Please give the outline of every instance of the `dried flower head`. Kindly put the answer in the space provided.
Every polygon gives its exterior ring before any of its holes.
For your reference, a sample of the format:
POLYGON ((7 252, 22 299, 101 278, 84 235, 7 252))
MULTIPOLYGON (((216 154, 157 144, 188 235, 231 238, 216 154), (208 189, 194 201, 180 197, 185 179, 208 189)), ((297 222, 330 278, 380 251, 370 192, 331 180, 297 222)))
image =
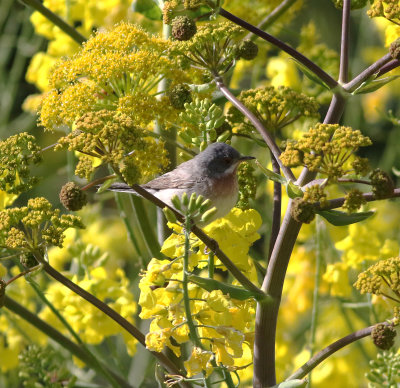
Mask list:
POLYGON ((87 197, 85 192, 83 192, 77 184, 73 182, 67 182, 61 189, 59 195, 60 201, 64 206, 67 210, 75 211, 79 210, 87 204, 87 197))
POLYGON ((388 173, 379 169, 376 169, 371 172, 370 177, 372 187, 372 191, 376 198, 385 198, 393 194, 394 187, 394 183, 388 173))
POLYGON ((292 206, 290 212, 291 216, 298 222, 303 223, 310 223, 315 217, 315 208, 312 203, 306 201, 302 198, 294 198, 292 206))
POLYGON ((374 327, 371 333, 371 337, 375 345, 379 348, 383 350, 389 350, 394 344, 394 339, 396 336, 396 330, 392 324, 381 324, 374 325, 374 327))

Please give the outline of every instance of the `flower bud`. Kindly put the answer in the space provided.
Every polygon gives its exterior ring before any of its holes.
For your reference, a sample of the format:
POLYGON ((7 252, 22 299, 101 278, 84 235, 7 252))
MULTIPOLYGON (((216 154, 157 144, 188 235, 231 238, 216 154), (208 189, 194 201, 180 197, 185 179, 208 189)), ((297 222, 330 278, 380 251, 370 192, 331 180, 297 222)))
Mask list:
POLYGON ((192 193, 189 200, 188 209, 189 213, 193 213, 196 209, 196 193, 192 193))
POLYGON ((167 220, 172 223, 176 223, 177 220, 175 215, 173 211, 168 207, 164 207, 163 210, 163 212, 167 220))
POLYGON ((202 214, 201 221, 203 223, 207 223, 211 221, 211 220, 217 212, 217 208, 215 207, 213 207, 202 214))
POLYGON ((182 41, 186 41, 192 38, 196 34, 197 30, 196 24, 193 19, 186 16, 178 16, 173 19, 171 24, 172 28, 172 36, 177 40, 182 41))
POLYGON ((190 103, 192 102, 191 91, 189 87, 187 85, 183 84, 178 84, 173 87, 168 91, 167 95, 169 99, 172 106, 176 109, 184 109, 186 103, 190 103))
POLYGON ((181 203, 186 207, 187 207, 189 203, 189 199, 187 194, 188 193, 184 192, 181 197, 181 203))
POLYGON ((67 210, 75 211, 79 210, 87 204, 87 197, 85 193, 80 189, 78 185, 73 182, 68 182, 62 187, 59 195, 60 201, 64 206, 67 210))
POLYGON ((177 210, 181 210, 182 209, 181 202, 181 201, 177 195, 174 195, 171 197, 171 201, 173 205, 177 210))
POLYGON ((392 195, 394 190, 394 183, 390 176, 386 172, 379 169, 376 169, 371 172, 370 177, 372 187, 372 191, 376 198, 384 198, 388 197, 392 195))
POLYGON ((381 349, 386 350, 390 349, 394 344, 394 339, 396 335, 396 331, 392 325, 378 324, 374 326, 371 332, 371 337, 374 343, 377 347, 381 349))
POLYGON ((293 203, 291 209, 291 215, 297 222, 304 223, 310 223, 315 217, 315 209, 313 205, 299 197, 298 197, 293 200, 293 203))
POLYGON ((23 266, 27 268, 31 268, 37 265, 38 263, 36 259, 33 254, 34 253, 28 252, 27 253, 21 254, 20 257, 20 262, 23 266))
POLYGON ((393 42, 392 42, 389 48, 389 52, 390 54, 393 59, 400 59, 400 38, 398 38, 393 42))
POLYGON ((247 60, 251 60, 255 58, 257 56, 258 52, 258 48, 257 44, 250 40, 245 40, 240 43, 240 44, 238 48, 238 57, 247 60))

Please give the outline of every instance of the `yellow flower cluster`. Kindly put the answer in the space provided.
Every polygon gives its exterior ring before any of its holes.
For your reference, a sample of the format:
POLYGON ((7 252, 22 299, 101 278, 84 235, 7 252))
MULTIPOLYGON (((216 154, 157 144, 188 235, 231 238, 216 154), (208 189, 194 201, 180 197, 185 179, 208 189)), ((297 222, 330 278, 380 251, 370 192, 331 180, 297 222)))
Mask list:
MULTIPOLYGON (((184 364, 190 376, 204 370, 208 375, 212 370, 212 362, 237 369, 243 356, 243 346, 252 347, 252 340, 255 300, 236 300, 219 290, 207 291, 193 283, 189 283, 190 308, 199 336, 202 348, 194 347, 190 358, 184 364)), ((150 331, 146 338, 147 348, 160 351, 167 346, 180 356, 180 348, 172 344, 171 337, 178 345, 189 341, 189 332, 183 304, 182 286, 183 268, 182 256, 184 252, 184 237, 181 233, 183 229, 177 225, 171 225, 175 232, 163 243, 162 252, 172 260, 162 260, 152 259, 139 285, 141 292, 139 303, 142 308, 140 317, 144 319, 152 318, 150 331)), ((261 219, 258 213, 252 209, 244 211, 235 208, 224 218, 217 220, 205 227, 207 234, 216 240, 221 248, 244 274, 256 282, 255 269, 248 255, 249 246, 260 236, 255 232, 261 226, 261 219)), ((209 259, 205 245, 191 234, 190 242, 189 271, 206 268, 209 259)), ((217 258, 214 266, 223 270, 226 269, 217 258)))
POLYGON ((109 164, 117 167, 128 184, 136 183, 142 178, 150 178, 168 164, 164 147, 162 142, 156 142, 154 138, 146 135, 146 131, 136 126, 131 117, 104 109, 99 111, 86 113, 76 121, 75 130, 67 136, 60 138, 56 149, 64 147, 71 151, 78 151, 80 160, 75 171, 78 176, 89 178, 95 169, 101 164, 109 164), (91 162, 94 157, 101 161, 95 164, 91 162), (157 159, 152 156, 158 155, 157 159))
POLYGON ((183 58, 180 59, 187 62, 189 60, 195 67, 209 71, 212 75, 223 74, 231 68, 238 57, 238 45, 240 38, 244 34, 244 30, 240 27, 230 22, 221 22, 219 23, 209 23, 199 26, 195 35, 190 40, 173 42, 172 51, 183 58))
POLYGON ((367 270, 359 274, 357 281, 354 285, 362 294, 367 293, 378 295, 385 295, 392 299, 393 297, 387 294, 390 289, 394 294, 398 303, 400 303, 400 257, 393 257, 385 260, 381 260, 367 269, 367 270))
MULTIPOLYGON (((318 108, 319 106, 315 99, 309 97, 302 93, 299 93, 287 87, 281 86, 276 88, 271 85, 266 87, 246 90, 241 92, 238 98, 242 101, 244 105, 252 111, 268 130, 278 130, 288 125, 301 117, 319 118, 318 108)), ((250 132, 254 131, 252 124, 234 107, 230 107, 228 114, 228 119, 233 127, 240 132, 250 132)))
POLYGON ((374 17, 383 17, 397 24, 400 19, 400 5, 398 0, 374 0, 370 10, 369 9, 368 14, 371 18, 374 17))
POLYGON ((4 141, 0 141, 0 190, 10 194, 19 194, 30 189, 38 182, 38 178, 30 175, 30 166, 41 162, 42 158, 41 157, 40 148, 36 143, 36 139, 31 135, 25 132, 11 136, 4 141))
POLYGON ((166 97, 160 99, 156 98, 158 83, 165 77, 175 82, 183 82, 187 80, 187 76, 177 67, 177 63, 166 55, 166 51, 171 46, 169 42, 149 34, 139 27, 125 23, 121 23, 111 30, 98 32, 95 36, 87 41, 82 50, 70 58, 61 62, 55 67, 50 80, 50 84, 53 89, 43 100, 40 115, 41 124, 48 130, 52 130, 61 125, 73 126, 74 122, 85 113, 103 108, 125 114, 131 117, 137 125, 147 126, 154 119, 173 121, 177 114, 166 97))
MULTIPOLYGON (((85 37, 89 37, 95 28, 111 26, 129 17, 129 8, 132 3, 128 0, 106 0, 99 2, 92 0, 78 0, 67 3, 61 0, 44 0, 43 5, 62 18, 68 23, 73 26, 85 37)), ((26 77, 29 82, 33 83, 42 91, 48 91, 50 88, 48 81, 50 75, 53 67, 61 57, 72 55, 79 49, 79 45, 75 41, 56 26, 48 19, 39 12, 32 12, 31 21, 37 34, 45 37, 49 42, 46 52, 39 52, 35 54, 29 66, 26 77)))
MULTIPOLYGON (((107 337, 119 334, 123 335, 128 351, 132 356, 135 351, 136 341, 114 321, 99 310, 69 289, 58 283, 52 283, 46 290, 46 296, 55 308, 62 313, 65 318, 74 330, 86 344, 100 344, 107 337)), ((71 280, 76 284, 94 295, 99 299, 107 302, 109 306, 122 316, 132 323, 137 307, 133 296, 129 289, 129 281, 121 268, 114 268, 112 269, 94 265, 90 267, 84 277, 73 276, 71 280)), ((46 306, 39 314, 41 318, 62 332, 66 334, 66 329, 52 312, 50 308, 46 306)))
POLYGON ((13 208, 4 210, 0 212, 0 245, 7 248, 23 252, 40 250, 43 251, 46 246, 62 246, 64 237, 64 232, 70 228, 83 228, 84 226, 79 217, 72 215, 60 215, 60 209, 53 209, 50 203, 43 197, 29 199, 27 206, 19 208, 13 208))
POLYGON ((293 167, 303 165, 312 171, 318 172, 327 176, 330 181, 334 181, 351 171, 345 171, 344 166, 347 161, 358 148, 370 145, 372 144, 370 139, 362 134, 359 130, 354 130, 350 127, 339 126, 338 124, 318 124, 306 133, 297 141, 289 141, 285 150, 279 157, 286 166, 293 167))

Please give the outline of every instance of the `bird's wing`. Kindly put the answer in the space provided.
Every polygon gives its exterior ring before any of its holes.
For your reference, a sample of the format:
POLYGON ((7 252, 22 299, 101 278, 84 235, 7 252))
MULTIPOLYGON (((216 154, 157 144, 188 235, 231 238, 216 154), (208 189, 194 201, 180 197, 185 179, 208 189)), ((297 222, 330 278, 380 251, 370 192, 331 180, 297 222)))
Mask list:
POLYGON ((142 186, 143 188, 148 189, 160 190, 167 189, 179 189, 192 188, 195 181, 191 172, 180 168, 176 168, 176 169, 152 180, 142 186))

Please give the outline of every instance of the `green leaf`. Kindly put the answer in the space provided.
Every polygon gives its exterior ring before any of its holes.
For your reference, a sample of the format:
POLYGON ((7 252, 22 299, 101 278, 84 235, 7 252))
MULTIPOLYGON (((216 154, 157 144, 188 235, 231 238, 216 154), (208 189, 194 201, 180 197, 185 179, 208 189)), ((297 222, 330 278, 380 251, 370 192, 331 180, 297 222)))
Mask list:
POLYGON ((104 191, 108 190, 108 189, 111 185, 117 181, 119 181, 118 180, 117 176, 116 178, 106 180, 103 184, 101 184, 97 190, 97 194, 103 193, 104 191))
POLYGON ((286 178, 268 169, 261 165, 261 163, 256 160, 255 162, 257 165, 261 170, 267 177, 267 178, 271 180, 282 184, 285 185, 288 183, 286 178))
POLYGON ((374 80, 375 77, 364 82, 355 90, 352 93, 353 95, 358 94, 363 94, 372 92, 377 90, 391 81, 400 77, 399 75, 394 75, 383 78, 375 79, 374 80))
POLYGON ((260 297, 260 295, 252 292, 242 287, 238 286, 231 285, 218 281, 214 279, 201 277, 193 274, 189 274, 188 277, 189 281, 196 284, 207 291, 220 290, 225 294, 229 294, 233 299, 243 300, 260 297))
POLYGON ((314 73, 311 71, 305 66, 297 60, 295 58, 291 58, 296 64, 306 77, 323 87, 329 90, 331 90, 331 88, 321 79, 314 73))
POLYGON ((132 3, 132 11, 140 13, 146 17, 151 20, 162 20, 162 11, 159 6, 157 1, 155 0, 134 0, 132 3))
POLYGON ((341 211, 335 210, 320 210, 315 213, 320 215, 326 219, 330 223, 335 226, 344 226, 363 221, 371 216, 375 213, 374 211, 362 212, 349 214, 341 211))
POLYGON ((286 190, 289 197, 289 198, 293 199, 299 197, 303 197, 304 194, 301 188, 295 184, 291 180, 287 183, 286 188, 286 190))
POLYGON ((396 167, 392 167, 392 171, 395 176, 399 177, 400 175, 400 169, 399 171, 396 167))

